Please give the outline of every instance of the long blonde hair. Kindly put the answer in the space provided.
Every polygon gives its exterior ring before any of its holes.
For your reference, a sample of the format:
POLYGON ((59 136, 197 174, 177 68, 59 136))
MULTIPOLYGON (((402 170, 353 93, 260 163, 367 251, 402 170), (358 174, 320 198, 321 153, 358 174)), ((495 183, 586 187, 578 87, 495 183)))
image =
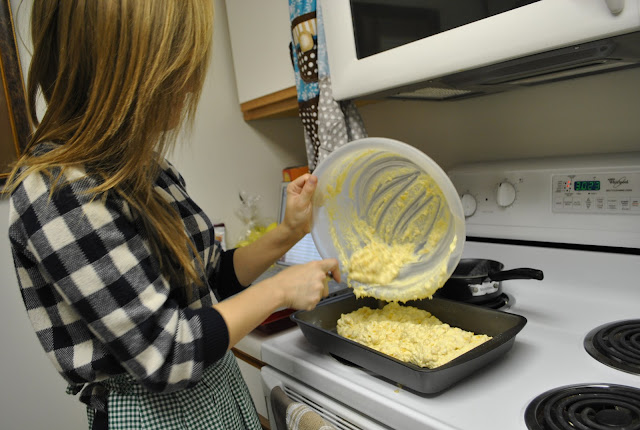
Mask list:
POLYGON ((83 166, 88 174, 100 179, 99 185, 89 191, 97 197, 115 192, 127 201, 134 213, 142 219, 153 253, 160 262, 162 273, 173 281, 184 282, 189 296, 193 284, 203 284, 193 260, 201 262, 193 244, 187 237, 179 214, 152 188, 159 171, 159 161, 175 143, 181 123, 191 125, 202 88, 209 61, 213 22, 213 0, 35 0, 31 17, 33 56, 28 76, 27 95, 30 115, 35 131, 13 169, 5 190, 11 193, 29 173, 40 172, 51 175, 52 169, 60 169, 54 185, 63 177, 66 168, 83 166), (54 150, 36 157, 32 150, 35 145, 44 142, 58 143, 54 150), (36 101, 41 92, 47 105, 41 120, 36 116, 36 101))

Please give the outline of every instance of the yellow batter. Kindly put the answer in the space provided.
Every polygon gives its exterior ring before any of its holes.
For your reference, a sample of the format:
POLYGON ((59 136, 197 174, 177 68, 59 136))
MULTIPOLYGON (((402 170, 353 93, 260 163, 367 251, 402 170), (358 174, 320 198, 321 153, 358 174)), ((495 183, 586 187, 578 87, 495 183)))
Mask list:
POLYGON ((411 306, 403 306, 395 302, 387 305, 381 309, 373 310, 367 307, 363 307, 351 313, 342 315, 337 324, 337 330, 338 334, 402 361, 412 363, 420 367, 435 368, 446 363, 492 338, 486 335, 478 335, 443 323, 437 318, 428 312, 411 306))
POLYGON ((397 277, 401 268, 406 264, 417 261, 417 257, 411 244, 397 245, 390 246, 373 237, 370 243, 354 252, 351 257, 347 266, 349 271, 349 278, 364 284, 389 284, 397 277))
POLYGON ((456 237, 451 226, 452 216, 443 193, 433 179, 412 162, 389 152, 372 149, 350 156, 329 175, 336 180, 327 186, 324 194, 317 203, 326 206, 328 216, 331 222, 330 232, 341 263, 347 274, 347 282, 357 297, 370 296, 389 301, 406 301, 416 299, 430 298, 447 280, 449 257, 456 247, 456 237))

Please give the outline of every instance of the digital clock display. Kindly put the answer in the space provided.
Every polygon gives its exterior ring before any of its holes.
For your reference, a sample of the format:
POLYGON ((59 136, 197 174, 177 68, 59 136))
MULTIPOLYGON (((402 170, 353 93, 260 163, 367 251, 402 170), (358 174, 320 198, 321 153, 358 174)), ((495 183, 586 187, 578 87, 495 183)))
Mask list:
POLYGON ((600 190, 600 181, 595 181, 591 180, 593 181, 575 181, 574 184, 574 190, 577 191, 596 191, 600 190))

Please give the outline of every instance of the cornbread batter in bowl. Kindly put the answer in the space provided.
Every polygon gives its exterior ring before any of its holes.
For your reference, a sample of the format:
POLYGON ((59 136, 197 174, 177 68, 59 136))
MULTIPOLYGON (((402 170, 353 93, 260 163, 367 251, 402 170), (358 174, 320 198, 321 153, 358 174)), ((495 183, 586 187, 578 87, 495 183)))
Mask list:
POLYGON ((368 296, 387 301, 405 301, 432 297, 433 293, 444 284, 453 272, 460 258, 465 237, 463 212, 458 194, 447 176, 434 161, 417 149, 398 141, 381 138, 367 138, 351 142, 330 154, 313 173, 320 178, 315 196, 312 235, 319 252, 324 258, 335 257, 340 261, 342 273, 357 297, 368 296))

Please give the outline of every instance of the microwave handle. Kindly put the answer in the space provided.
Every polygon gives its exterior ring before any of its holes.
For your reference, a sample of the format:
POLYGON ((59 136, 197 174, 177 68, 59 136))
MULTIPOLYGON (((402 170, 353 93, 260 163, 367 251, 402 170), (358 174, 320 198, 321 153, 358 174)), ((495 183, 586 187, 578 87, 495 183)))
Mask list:
POLYGON ((625 0, 605 0, 606 3, 610 11, 613 15, 617 15, 621 13, 623 10, 625 6, 625 0))

